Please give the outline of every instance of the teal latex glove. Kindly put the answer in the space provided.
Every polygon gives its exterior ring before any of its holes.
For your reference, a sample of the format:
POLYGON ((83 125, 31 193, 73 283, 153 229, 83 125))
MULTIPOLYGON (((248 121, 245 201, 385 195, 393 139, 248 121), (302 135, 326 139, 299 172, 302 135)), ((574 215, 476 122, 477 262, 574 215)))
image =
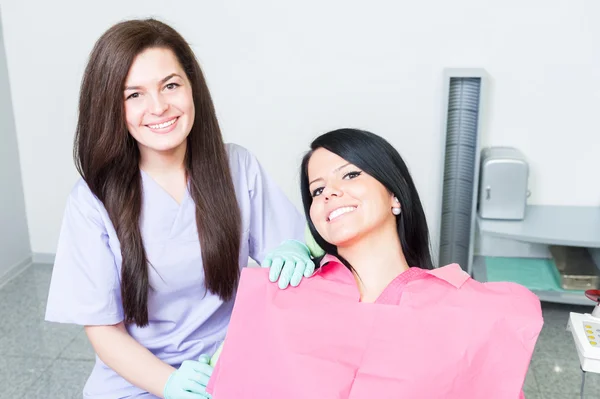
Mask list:
POLYGON ((315 269, 315 265, 311 258, 309 249, 301 242, 294 240, 286 240, 278 247, 266 256, 261 266, 270 268, 269 278, 272 283, 278 281, 279 288, 284 289, 289 285, 298 286, 303 277, 309 277, 313 275, 315 269))
POLYGON ((163 395, 165 399, 210 399, 212 396, 205 391, 213 371, 213 367, 209 365, 210 358, 206 355, 201 355, 197 361, 189 360, 183 362, 180 367, 171 374, 164 388, 163 395))
POLYGON ((209 364, 211 366, 214 368, 223 349, 224 343, 225 342, 221 343, 217 350, 214 354, 212 358, 210 359, 209 364))
POLYGON ((324 255, 325 255, 325 251, 321 248, 314 238, 308 226, 306 226, 305 231, 305 239, 306 245, 313 257, 320 257, 324 255))

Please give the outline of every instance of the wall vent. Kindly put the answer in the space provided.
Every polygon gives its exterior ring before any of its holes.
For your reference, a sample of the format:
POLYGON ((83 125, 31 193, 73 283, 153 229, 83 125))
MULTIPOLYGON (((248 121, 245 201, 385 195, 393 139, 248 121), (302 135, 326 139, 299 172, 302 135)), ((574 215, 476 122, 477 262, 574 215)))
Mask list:
POLYGON ((479 172, 480 144, 482 113, 482 102, 486 80, 486 73, 482 70, 454 70, 446 70, 444 89, 445 100, 444 109, 444 152, 440 239, 438 265, 442 266, 452 263, 458 263, 466 272, 471 273, 475 227, 479 172))

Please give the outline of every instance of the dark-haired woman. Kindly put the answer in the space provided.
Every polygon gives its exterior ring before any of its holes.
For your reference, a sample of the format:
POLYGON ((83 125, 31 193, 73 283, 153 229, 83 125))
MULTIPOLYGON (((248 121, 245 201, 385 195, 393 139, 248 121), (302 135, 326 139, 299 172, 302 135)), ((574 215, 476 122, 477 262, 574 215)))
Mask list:
POLYGON ((472 399, 479 398, 512 399, 523 397, 522 388, 537 338, 543 324, 540 300, 524 286, 506 282, 482 283, 474 280, 456 264, 435 268, 431 260, 427 221, 418 193, 407 166, 400 155, 385 139, 370 132, 354 129, 339 129, 319 136, 313 142, 301 165, 301 191, 306 218, 315 241, 323 250, 318 271, 295 290, 281 292, 264 282, 264 271, 249 269, 243 271, 227 339, 208 388, 219 399, 274 397, 290 399, 321 398, 381 399, 416 398, 472 399), (313 337, 299 342, 295 337, 313 337))
POLYGON ((292 238, 302 239, 305 223, 300 213, 266 174, 252 154, 240 146, 223 143, 211 97, 200 68, 189 45, 173 28, 154 20, 135 20, 118 23, 103 34, 93 49, 82 81, 75 145, 76 165, 82 177, 69 195, 60 235, 46 312, 47 321, 82 324, 97 355, 96 364, 84 388, 84 398, 205 398, 205 387, 212 370, 207 360, 225 337, 241 268, 247 265, 249 257, 272 267, 272 280, 279 278, 280 287, 298 284, 303 276, 310 276, 314 268, 306 247, 292 238))

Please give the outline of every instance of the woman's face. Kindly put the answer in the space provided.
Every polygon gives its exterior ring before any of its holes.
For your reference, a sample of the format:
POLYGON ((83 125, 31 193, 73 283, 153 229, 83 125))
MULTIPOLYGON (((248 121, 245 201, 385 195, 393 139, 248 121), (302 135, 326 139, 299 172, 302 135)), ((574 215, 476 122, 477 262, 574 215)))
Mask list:
POLYGON ((137 55, 133 62, 126 79, 124 94, 126 120, 129 133, 138 143, 141 154, 173 152, 185 146, 195 118, 195 110, 191 85, 177 58, 171 50, 162 48, 150 48, 137 55))
POLYGON ((329 243, 339 248, 348 246, 369 235, 381 229, 395 229, 396 222, 391 210, 393 206, 399 206, 394 200, 393 196, 380 182, 357 167, 335 154, 321 147, 313 153, 308 163, 309 188, 313 199, 310 210, 310 217, 319 234, 329 243))

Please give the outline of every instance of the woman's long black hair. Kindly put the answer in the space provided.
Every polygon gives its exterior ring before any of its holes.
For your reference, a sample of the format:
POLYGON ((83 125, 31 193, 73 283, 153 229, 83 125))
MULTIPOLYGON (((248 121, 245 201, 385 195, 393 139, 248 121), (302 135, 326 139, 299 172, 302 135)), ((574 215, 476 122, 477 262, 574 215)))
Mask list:
POLYGON ((408 169, 399 153, 383 138, 367 131, 346 128, 332 131, 324 134, 315 139, 311 144, 311 150, 304 156, 301 167, 301 192, 304 209, 309 228, 318 245, 327 253, 336 256, 350 268, 353 268, 337 253, 337 247, 324 240, 317 231, 310 217, 310 209, 313 199, 309 188, 308 165, 310 159, 315 150, 322 148, 334 153, 350 163, 358 167, 384 185, 388 191, 398 198, 402 208, 402 213, 397 218, 397 229, 403 253, 409 266, 419 267, 425 269, 433 269, 433 264, 430 251, 429 231, 424 211, 417 191, 408 169))

